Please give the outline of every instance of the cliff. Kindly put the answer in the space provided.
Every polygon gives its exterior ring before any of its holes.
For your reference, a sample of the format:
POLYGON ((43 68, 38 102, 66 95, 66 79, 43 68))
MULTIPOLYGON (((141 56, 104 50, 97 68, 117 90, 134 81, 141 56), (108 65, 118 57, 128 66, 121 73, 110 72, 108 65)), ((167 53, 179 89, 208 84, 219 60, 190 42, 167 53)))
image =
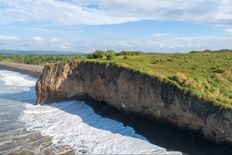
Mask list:
POLYGON ((111 106, 128 113, 136 113, 154 119, 167 122, 179 127, 200 132, 202 134, 207 138, 217 143, 227 143, 232 144, 232 110, 220 108, 211 103, 190 95, 184 93, 175 86, 165 82, 160 81, 159 79, 114 65, 102 63, 86 62, 68 62, 54 65, 46 65, 41 76, 36 85, 37 97, 37 104, 41 104, 50 103, 76 97, 88 96, 96 100, 105 102, 111 106))

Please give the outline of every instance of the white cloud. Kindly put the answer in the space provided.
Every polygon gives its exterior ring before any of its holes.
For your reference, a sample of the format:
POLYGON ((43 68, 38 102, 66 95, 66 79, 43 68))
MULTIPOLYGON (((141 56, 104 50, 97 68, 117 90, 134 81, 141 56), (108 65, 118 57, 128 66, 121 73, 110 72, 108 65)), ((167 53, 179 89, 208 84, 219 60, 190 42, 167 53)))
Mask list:
POLYGON ((55 38, 46 39, 39 36, 35 36, 33 39, 34 43, 35 43, 34 45, 36 48, 50 50, 65 50, 70 49, 72 44, 70 42, 62 40, 59 39, 54 37, 55 38))
POLYGON ((32 39, 36 42, 42 42, 44 39, 42 37, 36 36, 32 39))
POLYGON ((66 41, 60 40, 56 38, 52 38, 51 40, 50 38, 50 43, 53 43, 49 45, 52 46, 55 48, 57 48, 57 47, 64 50, 65 49, 70 49, 71 43, 66 41))
POLYGON ((132 40, 128 38, 126 39, 120 38, 116 39, 92 40, 87 38, 74 41, 66 41, 60 40, 56 43, 51 43, 49 39, 45 39, 39 43, 34 43, 29 40, 25 41, 21 40, 17 41, 1 42, 2 46, 6 49, 15 49, 16 46, 20 50, 54 50, 71 51, 92 52, 98 49, 106 50, 109 49, 114 49, 119 51, 122 50, 141 50, 147 52, 187 52, 193 50, 199 50, 212 49, 210 50, 219 49, 223 49, 225 48, 232 49, 231 43, 232 41, 232 36, 228 35, 227 36, 219 35, 190 36, 172 35, 157 37, 152 34, 149 36, 138 37, 132 40))
POLYGON ((0 35, 0 41, 14 41, 18 40, 18 37, 14 36, 6 35, 0 35))
POLYGON ((67 49, 68 47, 65 45, 61 45, 62 50, 63 49, 67 49))
POLYGON ((152 36, 154 37, 158 37, 156 38, 160 37, 164 37, 173 36, 171 34, 165 33, 153 33, 152 36))
POLYGON ((0 15, 1 23, 4 24, 18 22, 36 21, 47 22, 51 22, 59 24, 69 25, 76 24, 88 24, 92 25, 99 24, 108 24, 125 22, 131 19, 127 17, 117 17, 113 15, 108 15, 107 13, 94 9, 87 9, 83 8, 82 4, 78 3, 79 4, 68 3, 56 0, 44 0, 36 1, 20 0, 22 1, 8 0, 9 1, 0 0, 0 2, 8 4, 9 8, 0 9, 0 15))
POLYGON ((53 38, 49 41, 52 43, 56 43, 59 42, 59 39, 55 38, 53 38))
POLYGON ((64 45, 69 46, 72 44, 68 42, 64 42, 64 45))
POLYGON ((0 0, 0 3, 5 4, 5 8, 0 10, 0 14, 1 24, 4 24, 18 22, 34 21, 49 22, 66 25, 79 24, 87 24, 91 25, 100 24, 109 24, 122 23, 130 21, 136 21, 148 19, 159 20, 178 20, 194 22, 232 25, 232 0, 168 0, 129 0, 86 0, 72 1, 64 0, 66 1, 58 0, 36 0, 32 1, 24 0, 17 1, 13 0, 0 0), (97 7, 87 7, 93 5, 97 7))
POLYGON ((164 0, 126 0, 128 1, 122 0, 82 0, 82 2, 88 3, 94 3, 98 5, 107 10, 115 15, 133 17, 137 19, 156 19, 181 20, 197 22, 208 23, 215 23, 232 24, 232 0, 219 0, 221 1, 215 0, 168 0, 170 1, 164 0))
POLYGON ((227 32, 232 33, 232 28, 228 28, 224 30, 227 32))
POLYGON ((60 45, 61 49, 70 49, 71 43, 67 42, 64 42, 61 46, 60 45))
MULTIPOLYGON (((70 0, 71 2, 67 0, 22 0, 18 1, 12 0, 0 0, 0 4, 4 4, 4 8, 0 8, 0 25, 9 24, 10 26, 15 25, 19 27, 17 23, 29 22, 27 29, 33 29, 33 24, 37 24, 38 28, 34 28, 33 32, 38 35, 47 36, 44 38, 36 36, 28 41, 29 48, 44 49, 64 49, 83 51, 93 51, 97 49, 107 49, 112 48, 120 50, 126 49, 128 50, 161 51, 183 51, 203 49, 231 48, 232 38, 228 37, 232 31, 232 0, 146 0, 70 0), (155 33, 146 39, 143 35, 137 38, 127 37, 123 40, 126 35, 117 34, 112 36, 108 35, 98 39, 91 38, 81 35, 77 38, 73 37, 73 36, 77 30, 70 29, 66 34, 65 30, 56 34, 56 30, 58 26, 81 24, 95 25, 98 24, 114 24, 135 21, 145 20, 148 19, 155 20, 184 21, 211 24, 218 26, 219 24, 221 29, 225 30, 224 37, 215 36, 184 37, 167 34, 175 31, 175 29, 166 33, 155 33), (48 38, 47 37, 53 35, 61 38, 48 38), (67 35, 66 38, 60 37, 64 34, 67 35), (43 25, 41 28, 39 24, 43 25), (91 5, 93 7, 87 7, 91 5), (67 40, 59 39, 62 38, 67 40), (30 28, 30 23, 32 23, 30 28), (71 32, 74 34, 69 34, 71 32), (226 31, 228 35, 225 34, 226 31)), ((4 40, 18 40, 17 36, 12 36, 0 35, 0 41, 4 40)), ((14 47, 9 44, 16 44, 21 41, 21 37, 19 41, 8 44, 7 47, 14 47)))
POLYGON ((110 40, 92 41, 87 41, 79 43, 77 43, 78 47, 73 47, 78 49, 78 51, 94 51, 97 49, 101 49, 105 50, 110 49, 114 49, 119 51, 124 50, 140 50, 148 52, 167 52, 171 53, 176 52, 188 52, 194 50, 202 50, 209 49, 213 50, 220 49, 226 49, 224 48, 230 49, 232 48, 231 44, 232 40, 232 37, 226 36, 228 37, 216 35, 194 36, 184 36, 170 35, 166 36, 158 37, 152 35, 148 37, 144 37, 133 39, 135 40, 127 39, 110 40))

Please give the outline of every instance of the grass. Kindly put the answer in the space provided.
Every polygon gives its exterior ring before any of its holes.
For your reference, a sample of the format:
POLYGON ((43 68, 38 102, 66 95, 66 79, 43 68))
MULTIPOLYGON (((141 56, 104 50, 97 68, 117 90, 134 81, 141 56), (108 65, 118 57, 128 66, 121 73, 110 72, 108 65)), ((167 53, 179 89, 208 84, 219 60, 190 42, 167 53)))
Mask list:
POLYGON ((13 62, 14 63, 19 63, 30 64, 43 65, 49 63, 56 63, 66 61, 72 59, 73 59, 77 56, 71 55, 0 55, 0 62, 5 63, 13 62))
POLYGON ((82 58, 78 60, 90 61, 104 63, 109 63, 113 64, 134 70, 152 76, 157 77, 164 82, 168 82, 176 86, 185 93, 188 93, 208 101, 212 101, 216 105, 224 108, 228 108, 232 109, 232 51, 226 50, 222 50, 220 51, 215 51, 193 52, 185 54, 143 54, 139 53, 131 54, 114 54, 113 59, 108 60, 107 57, 101 56, 101 58, 89 59, 84 59, 82 58))
POLYGON ((144 54, 138 51, 136 52, 132 52, 124 51, 120 53, 116 53, 111 50, 106 52, 102 51, 97 51, 96 53, 85 56, 47 56, 29 55, 20 56, 22 55, 14 56, 0 56, 0 60, 5 61, 14 62, 35 64, 54 63, 65 61, 67 60, 86 61, 102 63, 110 63, 115 65, 120 66, 140 72, 154 77, 158 77, 161 81, 170 83, 178 87, 181 91, 198 97, 211 102, 217 106, 224 108, 232 109, 232 51, 226 50, 197 52, 197 51, 185 54, 144 54))

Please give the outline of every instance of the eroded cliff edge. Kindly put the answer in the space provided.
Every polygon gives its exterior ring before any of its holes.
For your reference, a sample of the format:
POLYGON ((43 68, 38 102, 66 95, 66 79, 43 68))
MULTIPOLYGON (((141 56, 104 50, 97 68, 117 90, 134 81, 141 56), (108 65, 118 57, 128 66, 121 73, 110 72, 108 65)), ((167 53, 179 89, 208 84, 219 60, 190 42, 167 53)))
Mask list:
POLYGON ((224 109, 217 107, 213 104, 190 95, 185 94, 176 87, 168 83, 162 82, 157 78, 110 64, 89 62, 68 62, 64 63, 51 65, 46 65, 41 76, 36 85, 37 97, 37 104, 41 104, 50 103, 76 97, 88 96, 96 100, 105 102, 111 106, 129 113, 136 113, 150 118, 167 122, 180 127, 200 132, 207 138, 215 142, 232 144, 232 111, 228 109, 224 109))

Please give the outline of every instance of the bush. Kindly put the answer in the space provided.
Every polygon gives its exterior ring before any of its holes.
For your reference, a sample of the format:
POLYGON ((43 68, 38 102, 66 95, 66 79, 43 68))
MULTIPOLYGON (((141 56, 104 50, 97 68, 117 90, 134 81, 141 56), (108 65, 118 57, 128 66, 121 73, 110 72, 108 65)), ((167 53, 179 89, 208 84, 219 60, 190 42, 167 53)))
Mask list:
POLYGON ((87 57, 87 59, 93 59, 93 54, 88 54, 87 57))
POLYGON ((108 54, 106 57, 107 60, 112 60, 113 59, 113 55, 112 54, 108 54))
POLYGON ((211 68, 214 73, 224 73, 225 71, 223 68, 219 67, 213 67, 211 68))
POLYGON ((103 51, 98 50, 93 54, 93 58, 97 59, 100 58, 100 59, 104 58, 105 54, 105 52, 103 51))
POLYGON ((92 54, 87 55, 87 58, 90 59, 101 59, 112 60, 115 56, 115 51, 113 50, 107 50, 106 52, 104 51, 98 50, 96 51, 92 54))
POLYGON ((100 50, 95 51, 93 54, 91 54, 87 55, 87 58, 90 59, 100 59, 104 58, 105 54, 105 52, 100 50))
POLYGON ((120 51, 122 52, 118 53, 118 55, 121 55, 126 56, 124 55, 129 56, 136 56, 145 54, 141 51, 120 51))
POLYGON ((116 52, 113 50, 107 50, 106 53, 106 58, 107 60, 111 60, 114 59, 115 55, 116 52))
POLYGON ((225 71, 225 70, 221 68, 218 68, 213 71, 215 73, 224 73, 225 71))
POLYGON ((107 53, 116 53, 114 50, 110 49, 105 52, 107 53))

